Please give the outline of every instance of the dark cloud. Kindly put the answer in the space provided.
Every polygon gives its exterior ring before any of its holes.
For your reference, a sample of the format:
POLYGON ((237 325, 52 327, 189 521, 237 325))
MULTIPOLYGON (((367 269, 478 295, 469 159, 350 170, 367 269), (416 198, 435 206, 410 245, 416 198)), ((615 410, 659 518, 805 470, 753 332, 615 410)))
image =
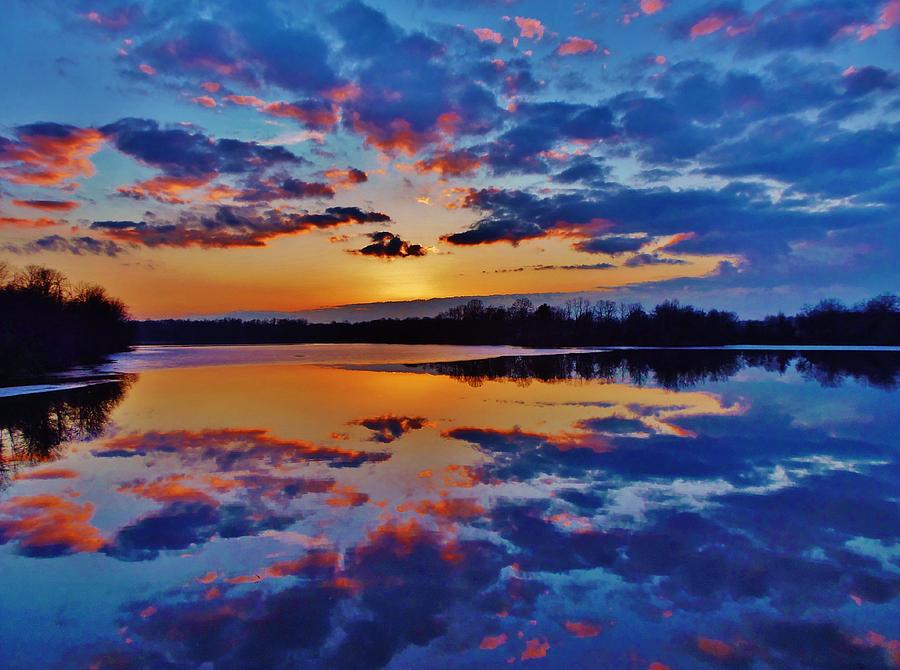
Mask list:
POLYGON ((421 245, 409 243, 398 236, 387 231, 380 231, 369 234, 372 243, 358 250, 351 251, 353 254, 383 258, 397 258, 420 257, 427 255, 427 249, 421 245))
POLYGON ((372 441, 383 443, 391 443, 411 431, 418 430, 430 425, 426 418, 420 417, 414 417, 389 415, 380 416, 355 420, 352 424, 362 426, 373 432, 372 441))
POLYGON ((11 243, 3 246, 6 251, 17 254, 33 254, 45 252, 68 253, 79 256, 86 255, 93 255, 115 257, 126 251, 122 246, 111 240, 103 240, 88 236, 65 237, 55 234, 24 243, 16 244, 11 243))
POLYGON ((214 463, 220 470, 227 471, 233 468, 263 467, 265 471, 282 464, 321 462, 335 468, 358 467, 366 463, 377 463, 388 459, 391 454, 380 452, 369 452, 318 445, 300 440, 284 440, 276 438, 263 429, 223 429, 221 430, 153 432, 121 436, 111 440, 102 448, 91 451, 93 456, 100 457, 140 457, 153 456, 161 458, 167 455, 177 458, 183 468, 196 467, 205 462, 214 463))
POLYGON ((335 193, 334 186, 321 182, 309 182, 291 177, 286 177, 282 179, 256 180, 245 186, 235 198, 236 201, 245 202, 266 202, 282 199, 286 200, 312 198, 332 199, 335 193))
MULTIPOLYGON (((448 244, 473 245, 505 242, 515 244, 525 240, 557 235, 588 240, 598 237, 597 232, 608 230, 618 236, 629 234, 654 237, 682 234, 677 246, 680 252, 735 253, 754 259, 771 261, 774 255, 790 253, 790 241, 819 237, 822 230, 860 230, 885 223, 893 217, 894 205, 870 207, 850 202, 814 208, 815 201, 798 201, 793 206, 785 200, 777 201, 758 183, 733 182, 725 187, 685 189, 609 187, 543 196, 523 191, 491 189, 469 192, 462 207, 478 210, 485 214, 467 230, 442 237, 448 244)), ((823 155, 821 159, 834 162, 836 179, 840 155, 847 155, 848 183, 852 184, 854 164, 859 170, 859 178, 884 164, 896 150, 892 132, 883 135, 881 146, 872 146, 872 152, 859 152, 848 143, 814 145, 823 155)), ((786 163, 773 153, 773 165, 782 170, 799 169, 800 161, 786 163)), ((774 143, 768 138, 756 151, 763 152, 774 143)), ((835 196, 849 187, 834 183, 835 196)), ((585 241, 586 250, 596 243, 585 241)), ((806 175, 797 174, 797 179, 809 179, 806 175)), ((802 153, 807 159, 814 154, 802 153)))
POLYGON ((818 193, 833 198, 859 195, 897 179, 894 169, 900 141, 900 124, 878 126, 859 130, 848 130, 823 127, 791 118, 762 123, 744 139, 720 145, 709 152, 706 173, 730 177, 758 176, 782 181, 802 192, 818 193))
POLYGON ((90 225, 92 229, 102 231, 108 236, 116 240, 151 247, 194 247, 207 248, 258 247, 265 246, 269 240, 278 236, 300 234, 316 230, 324 230, 348 224, 383 223, 390 221, 390 217, 378 212, 364 211, 354 207, 330 207, 320 214, 291 213, 278 210, 259 211, 255 209, 232 208, 221 206, 208 215, 194 213, 184 214, 173 223, 114 221, 97 221, 90 225))
POLYGON ((641 253, 630 257, 624 263, 624 267, 638 267, 654 265, 684 265, 688 262, 681 259, 667 257, 663 257, 653 253, 641 253))
MULTIPOLYGON (((501 134, 494 140, 477 148, 484 155, 483 160, 496 175, 523 172, 545 173, 549 171, 548 153, 561 142, 579 140, 589 141, 613 138, 618 132, 611 109, 603 105, 594 106, 583 104, 556 102, 542 103, 524 103, 518 106, 515 116, 516 124, 501 134)), ((605 171, 599 163, 594 163, 589 159, 583 158, 578 160, 569 173, 563 172, 561 181, 596 180, 605 177, 605 171)))
POLYGON ((299 165, 304 161, 281 146, 264 146, 254 142, 246 142, 234 139, 213 139, 198 131, 193 131, 182 128, 163 128, 156 121, 145 119, 125 118, 99 129, 119 150, 145 164, 159 169, 167 175, 177 177, 210 178, 218 174, 238 174, 262 170, 274 166, 289 164, 299 165))
POLYGON ((223 6, 212 8, 213 19, 200 19, 186 13, 164 30, 137 45, 126 60, 133 69, 144 62, 163 75, 232 81, 255 87, 266 85, 302 94, 321 94, 343 83, 329 63, 330 49, 324 39, 314 30, 303 27, 287 27, 284 16, 276 15, 264 2, 245 7, 223 6))
POLYGON ((581 241, 574 246, 580 251, 591 253, 599 253, 611 255, 617 255, 626 252, 637 251, 651 240, 647 235, 634 236, 618 235, 605 235, 598 237, 592 238, 581 241))
POLYGON ((733 43, 741 55, 754 56, 779 51, 805 49, 826 49, 845 39, 857 38, 864 39, 883 29, 878 27, 881 22, 879 12, 884 3, 874 3, 863 0, 811 0, 804 2, 769 2, 753 12, 746 11, 740 2, 711 5, 695 10, 679 19, 672 27, 674 36, 695 40, 717 38, 720 43, 733 43))
POLYGON ((404 152, 411 155, 443 138, 485 132, 493 127, 501 112, 492 93, 477 81, 451 70, 445 46, 422 32, 408 32, 391 22, 385 14, 358 1, 350 1, 332 12, 328 18, 342 41, 341 52, 344 57, 360 63, 357 72, 359 91, 344 107, 346 124, 364 137, 367 144, 389 153, 404 152))
POLYGON ((263 531, 283 529, 293 523, 293 518, 238 504, 220 506, 204 502, 174 502, 157 511, 148 514, 117 531, 103 551, 109 555, 121 560, 136 561, 151 560, 157 557, 160 551, 181 550, 204 544, 214 537, 233 538, 255 535, 263 531))

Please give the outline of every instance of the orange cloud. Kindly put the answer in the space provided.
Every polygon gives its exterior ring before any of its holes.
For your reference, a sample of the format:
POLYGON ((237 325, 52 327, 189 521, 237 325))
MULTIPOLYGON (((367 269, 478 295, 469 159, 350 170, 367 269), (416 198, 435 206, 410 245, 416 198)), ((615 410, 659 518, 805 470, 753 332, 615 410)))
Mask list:
POLYGON ((150 65, 145 63, 141 63, 138 68, 141 72, 149 76, 156 76, 156 69, 150 65))
POLYGON ((189 201, 181 197, 182 193, 202 187, 209 182, 210 177, 191 177, 160 176, 128 186, 119 186, 116 191, 123 196, 139 200, 150 198, 169 204, 184 204, 189 201))
POLYGON ((184 475, 171 475, 149 482, 137 481, 122 485, 117 488, 117 492, 130 494, 162 503, 179 502, 198 502, 217 506, 218 502, 204 492, 196 488, 188 486, 183 483, 188 477, 184 475))
POLYGON ((54 212, 70 211, 79 207, 80 203, 73 201, 36 200, 16 200, 11 201, 17 206, 25 208, 31 208, 45 211, 54 212))
POLYGON ((397 117, 386 126, 363 121, 358 114, 353 114, 352 124, 355 131, 363 135, 366 146, 372 146, 386 154, 391 155, 398 153, 403 153, 411 157, 418 153, 424 147, 435 142, 438 138, 435 133, 420 132, 413 130, 409 121, 397 117))
POLYGON ((339 103, 357 99, 361 94, 361 89, 355 83, 348 83, 344 85, 330 89, 324 93, 324 97, 328 98, 334 102, 339 103))
POLYGON ((238 105, 245 106, 261 107, 267 104, 263 100, 255 96, 243 95, 233 95, 226 95, 223 99, 238 105))
POLYGON ((239 584, 256 583, 268 578, 280 578, 297 575, 305 572, 312 571, 320 573, 333 574, 337 569, 341 558, 336 552, 328 551, 315 551, 297 559, 277 562, 263 569, 259 573, 251 575, 243 575, 227 578, 223 581, 229 584, 239 584))
POLYGON ((587 622, 571 621, 566 621, 564 624, 565 629, 574 636, 580 638, 596 637, 601 632, 602 628, 598 625, 587 622))
POLYGON ((538 19, 515 16, 515 22, 520 30, 520 36, 523 38, 531 38, 538 41, 543 38, 545 31, 545 26, 538 19))
POLYGON ((322 107, 302 107, 294 104, 282 102, 267 103, 261 108, 262 112, 272 116, 294 119, 304 124, 320 128, 330 128, 336 125, 339 119, 337 110, 334 106, 322 107))
POLYGON ((508 640, 508 636, 502 632, 501 634, 492 636, 488 635, 483 638, 479 646, 480 649, 487 650, 493 650, 505 644, 508 640))
POLYGON ((19 184, 43 186, 57 186, 68 180, 81 176, 93 176, 95 169, 89 158, 100 149, 105 139, 104 135, 97 129, 62 127, 60 132, 42 133, 39 128, 27 127, 18 134, 18 142, 11 143, 4 148, 0 161, 12 164, 0 169, 0 178, 19 184))
POLYGON ((201 88, 210 93, 214 93, 218 92, 221 88, 221 84, 211 81, 206 81, 200 84, 201 88))
POLYGON ((263 458, 269 467, 276 468, 286 464, 313 461, 328 462, 346 465, 387 460, 390 454, 319 446, 309 442, 297 440, 284 440, 274 437, 266 429, 234 428, 191 431, 154 432, 121 436, 108 441, 103 449, 93 452, 100 455, 123 452, 169 454, 173 448, 185 464, 216 458, 226 454, 235 463, 246 461, 253 463, 263 458))
POLYGON ((63 468, 43 468, 41 469, 18 473, 15 476, 16 480, 45 480, 68 479, 73 479, 79 477, 79 473, 75 470, 63 468))
POLYGON ((503 39, 502 35, 500 33, 488 28, 477 28, 472 30, 481 42, 492 42, 498 44, 502 43, 503 39))
POLYGON ((332 496, 325 500, 327 504, 333 507, 358 507, 369 501, 369 495, 358 491, 348 485, 347 487, 335 488, 332 496))
POLYGON ((546 657, 550 646, 549 642, 545 640, 543 641, 536 639, 531 639, 526 641, 526 647, 521 656, 521 660, 531 660, 546 657))
POLYGON ((211 108, 215 108, 217 105, 216 100, 209 96, 200 96, 192 98, 192 102, 204 107, 211 108))
POLYGON ((90 503, 79 504, 55 495, 46 494, 31 496, 22 496, 0 503, 0 534, 8 541, 17 541, 21 552, 29 555, 48 556, 66 553, 95 552, 102 548, 105 542, 99 530, 89 523, 94 513, 94 506, 90 503))
POLYGON ((351 188, 355 185, 367 182, 368 178, 367 172, 354 168, 341 169, 337 168, 332 168, 324 172, 324 176, 333 187, 338 188, 351 188))
POLYGON ((697 642, 698 649, 703 653, 718 660, 723 661, 730 659, 735 652, 732 646, 720 640, 703 637, 698 637, 697 642))
POLYGON ((599 46, 593 41, 589 39, 577 37, 570 37, 557 49, 557 53, 561 56, 577 55, 596 52, 599 46))
POLYGON ((427 159, 418 161, 415 165, 415 169, 422 174, 434 172, 444 176, 461 176, 469 174, 480 168, 481 162, 477 155, 465 150, 439 152, 427 159))
POLYGON ((698 37, 708 35, 716 32, 722 29, 726 24, 726 20, 722 16, 716 15, 711 15, 696 22, 690 29, 690 36, 692 40, 698 37))
POLYGON ((657 13, 666 7, 668 3, 667 0, 640 0, 640 7, 642 12, 649 15, 657 13))
POLYGON ((397 509, 400 512, 415 511, 419 514, 438 517, 446 520, 459 521, 482 516, 486 511, 484 507, 472 499, 445 499, 437 501, 425 500, 414 503, 407 503, 399 505, 397 509))
POLYGON ((31 228, 48 227, 58 225, 58 221, 49 218, 29 219, 5 216, 0 216, 0 226, 6 225, 27 228, 31 228))

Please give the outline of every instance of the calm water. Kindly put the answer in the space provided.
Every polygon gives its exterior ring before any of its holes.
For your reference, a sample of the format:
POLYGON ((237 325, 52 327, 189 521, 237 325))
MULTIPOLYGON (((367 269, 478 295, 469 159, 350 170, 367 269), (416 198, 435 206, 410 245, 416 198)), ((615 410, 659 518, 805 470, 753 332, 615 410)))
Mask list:
POLYGON ((523 663, 535 668, 900 668, 900 393, 900 353, 711 351, 623 352, 466 360, 522 352, 492 348, 332 345, 236 348, 146 348, 121 358, 86 386, 0 399, 0 665, 4 668, 491 668, 523 663))

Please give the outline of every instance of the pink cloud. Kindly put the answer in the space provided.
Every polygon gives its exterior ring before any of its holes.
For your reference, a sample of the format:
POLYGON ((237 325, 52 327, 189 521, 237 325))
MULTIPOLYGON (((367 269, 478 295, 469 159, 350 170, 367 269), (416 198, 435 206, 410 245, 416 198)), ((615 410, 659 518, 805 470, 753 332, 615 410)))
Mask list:
POLYGON ((261 107, 266 104, 263 100, 255 96, 245 95, 226 95, 223 99, 238 105, 245 106, 261 107))
POLYGON ((209 96, 199 96, 193 98, 192 101, 197 104, 209 108, 215 108, 217 105, 216 100, 209 96))
POLYGON ((865 41, 877 34, 900 24, 900 0, 889 0, 891 1, 884 5, 879 15, 879 20, 875 23, 860 25, 856 30, 859 41, 865 41))
POLYGON ((593 53, 598 50, 598 45, 593 41, 589 39, 577 37, 570 37, 558 48, 557 53, 561 56, 577 55, 582 54, 593 53))
POLYGON ((488 28, 477 28, 472 30, 481 42, 493 42, 497 44, 502 43, 503 39, 502 35, 500 33, 488 28))
POLYGON ((640 0, 640 8, 643 13, 648 15, 657 13, 666 7, 668 3, 667 0, 640 0))
POLYGON ((543 38, 545 31, 545 26, 538 19, 515 16, 515 22, 520 30, 520 37, 534 39, 538 41, 543 38))
POLYGON ((696 39, 697 37, 704 36, 714 33, 722 29, 726 24, 726 18, 720 15, 713 14, 697 21, 690 29, 690 35, 691 39, 696 39))
POLYGON ((156 69, 150 65, 145 63, 141 63, 138 68, 141 72, 149 76, 154 76, 156 73, 156 69))

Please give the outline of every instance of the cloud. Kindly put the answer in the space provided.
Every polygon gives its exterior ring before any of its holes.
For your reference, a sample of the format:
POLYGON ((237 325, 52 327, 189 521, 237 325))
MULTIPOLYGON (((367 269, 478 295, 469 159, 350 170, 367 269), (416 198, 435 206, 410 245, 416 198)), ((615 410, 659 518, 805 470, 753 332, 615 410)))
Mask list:
POLYGON ((90 503, 83 504, 52 494, 15 497, 0 503, 0 544, 16 543, 18 553, 31 557, 52 557, 75 553, 99 551, 104 545, 104 539, 98 529, 90 523, 95 507, 90 503))
POLYGON ((605 105, 592 105, 558 102, 542 102, 538 103, 523 103, 518 106, 515 116, 516 123, 489 142, 475 148, 479 150, 481 162, 490 167, 494 174, 501 175, 520 172, 529 173, 544 173, 549 171, 547 156, 560 142, 590 142, 614 138, 618 132, 611 109, 605 105))
POLYGON ((625 267, 639 267, 655 265, 687 265, 687 261, 680 259, 668 257, 662 257, 656 254, 650 253, 642 253, 629 257, 624 264, 625 267))
POLYGON ((312 30, 287 26, 273 15, 267 7, 260 5, 246 10, 237 15, 221 12, 223 20, 185 18, 193 15, 185 14, 170 22, 166 29, 137 44, 128 57, 129 61, 144 63, 162 75, 180 78, 191 77, 201 80, 213 77, 256 87, 265 85, 303 94, 319 94, 343 84, 329 64, 329 48, 324 39, 312 30))
POLYGON ((119 150, 144 164, 162 170, 168 177, 197 178, 209 179, 219 174, 237 174, 260 171, 276 165, 298 165, 304 161, 281 146, 265 146, 255 142, 249 142, 233 139, 213 139, 200 132, 187 130, 183 128, 163 128, 155 121, 147 119, 125 118, 99 129, 119 150))
POLYGON ((596 52, 599 46, 592 40, 579 37, 569 37, 565 42, 558 47, 556 53, 561 56, 567 56, 587 54, 596 52))
POLYGON ((90 157, 100 149, 105 139, 104 134, 95 129, 55 123, 36 123, 15 127, 15 140, 0 136, 0 177, 16 184, 60 187, 74 184, 73 180, 83 176, 90 177, 95 171, 90 157))
POLYGON ((51 212, 66 212, 71 211, 79 207, 81 204, 75 201, 43 200, 25 200, 13 199, 13 204, 20 207, 36 209, 51 212))
POLYGON ((207 248, 262 247, 270 240, 279 236, 300 234, 316 230, 323 230, 350 224, 383 223, 390 221, 390 217, 379 212, 365 211, 355 207, 329 207, 321 214, 284 212, 277 209, 262 211, 252 208, 239 208, 220 206, 207 215, 194 212, 184 214, 173 223, 161 223, 141 221, 95 221, 90 229, 101 231, 113 240, 150 247, 192 247, 207 248))
POLYGON ((668 6, 668 0, 640 0, 640 9, 644 14, 651 15, 661 11, 668 6))
POLYGON ((192 102, 204 107, 209 108, 213 108, 217 107, 217 103, 215 99, 209 96, 199 96, 192 98, 192 102))
POLYGON ((516 16, 514 20, 520 31, 520 37, 539 41, 543 38, 545 31, 545 27, 539 19, 516 16))
POLYGON ((44 217, 37 219, 29 219, 18 217, 0 216, 0 226, 11 226, 25 228, 31 228, 52 227, 60 224, 60 221, 44 217))
POLYGON ((320 182, 308 182, 290 177, 280 179, 272 179, 252 181, 242 189, 234 195, 234 199, 241 202, 267 202, 275 200, 287 200, 313 198, 332 199, 335 194, 335 189, 332 185, 320 182))
POLYGON ((116 190, 119 195, 136 200, 143 200, 149 198, 168 204, 186 204, 190 202, 184 195, 206 185, 213 177, 206 175, 197 177, 189 176, 172 176, 162 175, 135 184, 119 186, 116 190))
POLYGON ((203 502, 193 501, 183 502, 179 501, 167 505, 162 509, 148 514, 118 530, 104 549, 107 554, 121 560, 138 561, 155 559, 164 550, 182 550, 205 543, 217 535, 225 538, 255 535, 266 530, 282 529, 291 523, 292 519, 270 515, 261 515, 257 511, 241 505, 218 506, 203 502))
POLYGON ((900 5, 894 1, 883 4, 852 0, 813 0, 803 3, 791 2, 766 4, 755 11, 748 12, 738 3, 727 3, 696 11, 674 25, 674 34, 694 40, 715 34, 736 45, 741 55, 750 56, 786 50, 809 49, 826 49, 843 40, 853 36, 863 41, 900 23, 900 5))
POLYGON ((418 430, 431 425, 424 417, 414 417, 390 415, 381 415, 381 416, 359 419, 350 423, 362 426, 373 432, 372 441, 388 444, 394 441, 411 431, 418 430))
POLYGON ((357 71, 357 94, 343 104, 344 125, 363 137, 366 145, 392 155, 400 153, 413 156, 425 148, 448 138, 483 133, 492 128, 501 114, 493 93, 475 78, 453 68, 454 62, 447 57, 447 47, 425 33, 407 31, 392 23, 385 14, 360 2, 350 1, 329 14, 329 20, 341 39, 341 56, 351 62, 360 62, 357 71))
MULTIPOLYGON (((461 207, 480 211, 482 215, 469 229, 443 236, 443 241, 458 245, 474 245, 506 242, 514 245, 526 240, 553 236, 571 239, 586 250, 605 243, 586 241, 610 234, 657 237, 677 235, 678 250, 687 253, 719 253, 738 254, 760 263, 760 272, 777 256, 785 257, 791 254, 790 240, 818 238, 822 230, 855 230, 857 235, 867 226, 879 226, 890 220, 895 206, 870 207, 863 204, 846 203, 820 208, 779 202, 760 184, 734 182, 721 188, 632 188, 614 185, 544 196, 524 191, 492 189, 468 192, 462 200, 461 207)), ((846 183, 823 181, 835 194, 854 187, 867 188, 865 164, 885 165, 895 148, 882 136, 881 143, 866 151, 849 143, 835 142, 832 148, 824 144, 817 162, 827 168, 829 160, 844 166, 846 183), (855 167, 860 169, 859 185, 851 178, 855 167)), ((765 150, 766 145, 774 145, 772 138, 760 138, 761 146, 747 148, 747 152, 765 150)), ((783 146, 778 158, 791 155, 790 145, 783 146)), ((629 247, 638 242, 623 242, 629 247)), ((797 160, 798 171, 803 161, 797 160)))
POLYGON ((590 238, 576 243, 575 248, 580 251, 591 253, 599 253, 611 255, 617 255, 626 252, 637 251, 651 240, 647 235, 631 236, 633 235, 605 235, 600 237, 590 238))
POLYGON ((491 42, 496 44, 500 44, 503 42, 503 38, 501 34, 489 28, 477 28, 472 30, 481 42, 491 42))
POLYGON ((324 171, 323 175, 328 182, 335 188, 350 188, 354 186, 368 181, 368 174, 364 171, 357 168, 350 167, 345 169, 333 168, 324 171))
POLYGON ((217 464, 220 469, 227 470, 238 466, 252 469, 258 465, 268 474, 271 467, 312 462, 321 462, 335 468, 358 467, 366 463, 377 463, 388 459, 391 454, 322 446, 299 440, 282 440, 261 429, 211 429, 196 432, 188 431, 153 432, 120 436, 108 441, 103 447, 92 451, 95 457, 123 458, 152 456, 159 459, 169 455, 178 460, 182 468, 196 467, 205 462, 217 464))
POLYGON ((481 158, 474 153, 465 149, 460 150, 440 151, 433 154, 426 159, 422 159, 415 164, 416 170, 421 173, 435 172, 444 177, 451 176, 455 177, 467 175, 479 169, 481 165, 481 158))
POLYGON ((22 254, 33 254, 46 252, 67 253, 79 256, 90 255, 116 257, 125 251, 122 246, 111 240, 101 240, 88 236, 64 237, 60 235, 51 235, 21 244, 7 244, 3 248, 11 253, 22 254))
POLYGON ((337 108, 329 102, 321 100, 307 100, 290 103, 282 102, 273 102, 264 104, 260 107, 260 111, 271 116, 291 119, 310 129, 319 130, 328 130, 334 127, 339 119, 337 108))

